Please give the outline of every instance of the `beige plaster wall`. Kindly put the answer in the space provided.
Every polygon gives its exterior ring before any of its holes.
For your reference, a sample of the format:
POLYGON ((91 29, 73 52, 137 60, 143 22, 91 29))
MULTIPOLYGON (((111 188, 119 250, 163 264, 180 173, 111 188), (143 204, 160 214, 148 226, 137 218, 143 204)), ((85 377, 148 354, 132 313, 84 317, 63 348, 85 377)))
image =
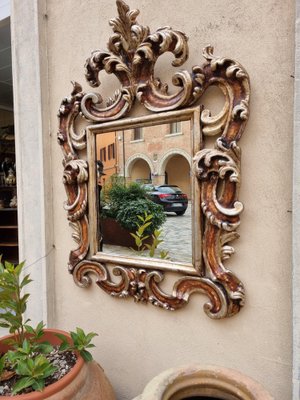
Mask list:
MULTIPOLYGON (((293 79, 294 1, 262 0, 176 0, 130 0, 130 6, 141 10, 140 22, 150 26, 152 31, 161 26, 169 25, 189 35, 190 55, 186 68, 202 63, 201 50, 208 43, 215 45, 215 54, 231 56, 241 62, 249 72, 252 86, 251 117, 240 144, 243 150, 241 199, 245 207, 239 232, 241 237, 235 244, 237 254, 227 263, 246 285, 247 304, 240 314, 230 319, 217 321, 209 319, 203 312, 204 296, 195 295, 185 309, 172 313, 149 306, 137 305, 132 301, 119 301, 110 297, 95 286, 87 290, 76 287, 67 271, 68 250, 75 247, 62 205, 66 198, 62 183, 62 155, 56 141, 57 121, 56 115, 61 99, 71 92, 70 79, 84 84, 84 62, 92 50, 105 47, 111 33, 108 20, 116 15, 115 2, 106 0, 47 0, 47 19, 49 70, 50 105, 52 148, 55 256, 56 326, 67 329, 79 326, 99 333, 94 354, 106 371, 120 400, 129 400, 141 392, 145 384, 154 376, 167 368, 191 362, 220 365, 237 369, 259 381, 279 400, 291 398, 291 180, 293 79)), ((162 77, 172 69, 167 63, 167 56, 159 64, 158 72, 162 77)), ((113 79, 103 85, 103 95, 109 95, 113 79)))

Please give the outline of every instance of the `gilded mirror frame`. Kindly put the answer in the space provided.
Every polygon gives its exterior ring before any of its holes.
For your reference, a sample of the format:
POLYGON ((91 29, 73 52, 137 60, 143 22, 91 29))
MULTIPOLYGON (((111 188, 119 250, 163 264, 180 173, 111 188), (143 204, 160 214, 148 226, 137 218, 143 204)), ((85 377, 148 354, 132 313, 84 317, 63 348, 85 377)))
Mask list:
POLYGON ((59 123, 58 140, 63 152, 63 181, 67 195, 65 206, 73 231, 73 237, 79 246, 70 252, 69 270, 78 286, 86 288, 92 284, 91 274, 96 276, 96 284, 111 296, 122 298, 132 297, 137 302, 149 303, 167 310, 177 310, 187 304, 191 295, 196 292, 204 293, 208 298, 203 309, 210 318, 222 318, 234 315, 243 307, 245 295, 243 284, 235 274, 223 265, 235 250, 229 243, 238 237, 236 230, 241 222, 239 216, 244 206, 237 200, 240 181, 240 150, 237 144, 244 130, 249 114, 250 87, 248 74, 239 63, 229 58, 215 57, 211 45, 202 50, 205 61, 202 65, 193 67, 192 71, 180 70, 171 79, 177 90, 170 95, 167 86, 154 76, 154 69, 157 59, 166 52, 172 52, 175 58, 171 65, 178 67, 188 59, 188 48, 186 35, 169 27, 161 28, 151 35, 149 28, 137 23, 138 10, 132 10, 121 0, 117 0, 118 17, 110 21, 114 34, 109 38, 108 51, 94 51, 85 63, 86 79, 93 88, 100 87, 99 74, 102 70, 117 77, 122 87, 104 104, 99 92, 84 93, 79 83, 74 83, 71 95, 63 99, 59 111, 59 123), (121 126, 158 121, 170 121, 186 114, 195 123, 195 113, 200 114, 198 119, 203 136, 217 136, 214 149, 204 148, 198 151, 193 160, 193 178, 196 196, 195 200, 194 215, 197 220, 196 231, 202 231, 202 235, 194 235, 193 249, 201 241, 197 249, 202 265, 181 266, 156 260, 152 263, 140 260, 113 257, 95 252, 95 236, 92 221, 95 215, 92 184, 94 180, 95 162, 88 145, 96 129, 103 130, 107 126, 121 126), (199 108, 200 98, 211 85, 220 87, 225 99, 223 109, 215 116, 211 116, 210 112, 199 108), (136 100, 153 113, 134 121, 122 118, 128 116, 136 100), (172 275, 176 277, 171 293, 166 293, 161 287, 162 282, 172 275), (87 128, 78 133, 76 124, 81 119, 88 121, 87 128))

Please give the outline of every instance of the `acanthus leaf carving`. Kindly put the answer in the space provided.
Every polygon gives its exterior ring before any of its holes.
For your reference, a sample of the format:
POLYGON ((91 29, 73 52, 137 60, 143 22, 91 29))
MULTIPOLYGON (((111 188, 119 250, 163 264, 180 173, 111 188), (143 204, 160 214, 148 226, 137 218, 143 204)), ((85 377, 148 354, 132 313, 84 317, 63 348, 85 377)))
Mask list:
POLYGON ((119 17, 115 18, 110 21, 110 25, 112 26, 115 33, 109 40, 108 47, 110 51, 117 55, 122 54, 125 58, 127 55, 128 59, 133 53, 140 43, 142 43, 149 34, 149 27, 144 27, 137 23, 136 19, 139 14, 139 10, 130 10, 129 6, 125 2, 121 0, 117 0, 117 6, 119 17))

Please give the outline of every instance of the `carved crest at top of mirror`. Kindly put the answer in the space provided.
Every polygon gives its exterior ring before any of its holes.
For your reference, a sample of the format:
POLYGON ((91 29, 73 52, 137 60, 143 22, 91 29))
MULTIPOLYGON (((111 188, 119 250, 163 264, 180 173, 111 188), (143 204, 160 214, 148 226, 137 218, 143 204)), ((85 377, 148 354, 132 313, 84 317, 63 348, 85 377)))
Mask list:
POLYGON ((173 66, 180 67, 188 58, 188 40, 186 34, 168 27, 160 28, 154 33, 137 22, 138 10, 132 10, 121 0, 117 0, 118 17, 109 21, 114 33, 109 39, 107 51, 94 51, 85 63, 85 77, 94 90, 85 94, 78 83, 74 83, 71 95, 63 99, 59 111, 59 125, 58 140, 63 152, 63 181, 67 195, 65 206, 77 246, 69 255, 69 270, 78 286, 85 288, 93 284, 92 275, 96 276, 95 283, 110 295, 119 298, 131 297, 137 302, 149 303, 167 310, 177 310, 186 305, 192 293, 201 292, 206 298, 203 311, 211 318, 224 318, 236 314, 244 304, 244 286, 237 276, 224 265, 235 250, 230 243, 238 237, 237 231, 243 206, 237 199, 240 180, 240 151, 238 144, 248 119, 250 90, 248 74, 240 64, 232 59, 214 56, 212 46, 207 46, 203 51, 204 62, 190 70, 178 70, 171 79, 175 88, 170 94, 167 85, 154 75, 155 64, 162 54, 170 52, 174 55, 173 66), (224 98, 223 108, 214 116, 201 105, 201 98, 210 86, 218 86, 224 98), (100 71, 116 75, 121 87, 105 102, 98 91, 100 71), (152 112, 142 117, 130 117, 130 111, 136 101, 152 112), (207 148, 206 142, 208 137, 215 137, 215 147, 207 148), (85 121, 85 128, 78 131, 77 121, 85 121))

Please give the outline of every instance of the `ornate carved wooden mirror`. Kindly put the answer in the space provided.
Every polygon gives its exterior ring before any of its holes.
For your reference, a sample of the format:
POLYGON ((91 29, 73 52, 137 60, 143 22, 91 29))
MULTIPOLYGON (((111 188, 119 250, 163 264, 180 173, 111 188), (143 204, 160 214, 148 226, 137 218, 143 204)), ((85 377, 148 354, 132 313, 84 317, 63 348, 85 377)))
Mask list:
POLYGON ((117 0, 118 17, 110 21, 114 33, 109 40, 108 51, 94 51, 86 63, 86 79, 93 88, 100 87, 99 72, 103 70, 117 77, 122 87, 104 105, 99 92, 83 93, 80 85, 76 82, 70 97, 63 99, 59 112, 59 125, 58 140, 64 155, 64 171, 63 180, 67 194, 66 210, 74 231, 73 237, 79 246, 70 253, 69 270, 78 286, 87 287, 92 283, 91 275, 96 274, 96 284, 111 295, 120 298, 133 297, 135 301, 149 303, 168 310, 175 310, 184 306, 193 292, 203 292, 208 298, 203 310, 212 318, 228 317, 238 313, 244 302, 244 288, 240 280, 222 264, 235 250, 228 244, 238 237, 236 231, 243 206, 237 199, 240 176, 240 151, 237 144, 247 123, 250 91, 248 74, 240 64, 228 58, 215 57, 211 46, 204 48, 203 55, 206 61, 200 66, 193 67, 191 72, 180 70, 173 77, 173 83, 178 89, 170 95, 167 86, 154 76, 154 67, 159 56, 167 52, 173 53, 175 60, 171 63, 176 67, 182 65, 188 57, 187 36, 168 27, 159 29, 153 34, 136 21, 138 10, 132 10, 121 0, 117 0), (201 106, 201 97, 209 86, 217 86, 225 96, 222 110, 215 116, 201 106), (136 100, 153 113, 138 117, 130 117, 130 111, 136 100), (206 148, 205 137, 217 136, 214 149, 206 148), (81 134, 76 132, 76 122, 82 118, 87 124, 81 134), (170 293, 161 287, 167 279, 174 283, 170 293))

